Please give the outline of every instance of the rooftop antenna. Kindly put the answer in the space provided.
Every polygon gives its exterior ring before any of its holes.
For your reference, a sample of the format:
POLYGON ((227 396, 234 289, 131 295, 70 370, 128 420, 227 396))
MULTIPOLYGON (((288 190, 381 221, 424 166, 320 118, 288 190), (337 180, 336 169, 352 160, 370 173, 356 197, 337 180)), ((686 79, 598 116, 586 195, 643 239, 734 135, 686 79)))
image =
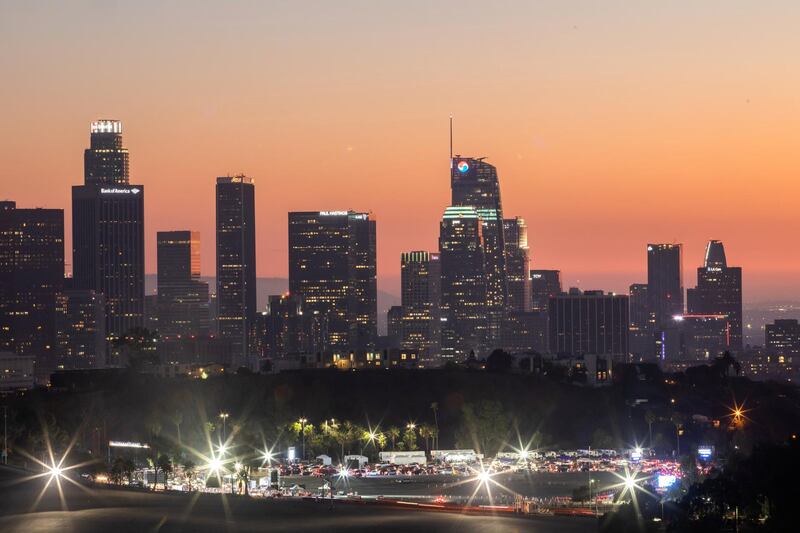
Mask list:
POLYGON ((450 158, 452 161, 453 155, 453 115, 451 114, 449 118, 450 138, 450 158))

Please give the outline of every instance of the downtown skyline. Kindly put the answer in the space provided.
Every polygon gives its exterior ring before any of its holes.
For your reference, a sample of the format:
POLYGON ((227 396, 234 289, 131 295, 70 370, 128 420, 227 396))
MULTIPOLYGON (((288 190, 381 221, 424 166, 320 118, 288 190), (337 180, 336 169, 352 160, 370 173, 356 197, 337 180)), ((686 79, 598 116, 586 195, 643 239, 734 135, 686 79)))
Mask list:
MULTIPOLYGON (((242 22, 245 36, 222 44, 216 51, 189 44, 220 24, 227 34, 226 17, 210 6, 196 9, 196 26, 172 34, 168 29, 179 14, 166 8, 147 47, 131 47, 132 39, 149 21, 139 10, 110 30, 83 31, 124 17, 112 7, 91 11, 62 33, 84 32, 54 55, 43 32, 54 27, 60 7, 47 14, 41 27, 1 27, 24 49, 13 57, 0 56, 5 71, 13 73, 2 95, 20 101, 7 114, 0 137, 2 195, 28 207, 65 208, 65 250, 71 250, 69 187, 80 183, 86 123, 103 115, 122 120, 131 157, 131 180, 147 187, 145 239, 146 272, 156 272, 156 232, 188 228, 200 232, 207 249, 213 249, 213 181, 216 176, 243 173, 256 179, 258 277, 288 277, 287 212, 314 209, 369 209, 378 220, 378 289, 399 295, 400 252, 436 249, 438 220, 448 199, 447 115, 455 115, 455 152, 480 156, 499 169, 505 213, 522 216, 528 224, 532 269, 561 269, 564 285, 625 292, 630 283, 646 281, 646 242, 683 242, 687 286, 692 285, 708 239, 725 241, 732 263, 745 267, 744 297, 747 302, 800 297, 800 251, 785 246, 784 237, 798 228, 796 176, 800 168, 790 127, 798 118, 798 80, 787 74, 792 38, 786 13, 764 9, 758 26, 745 24, 747 12, 717 22, 711 7, 696 7, 685 21, 679 7, 664 7, 659 18, 634 8, 625 19, 614 19, 615 9, 599 15, 541 3, 539 8, 520 6, 520 23, 507 24, 513 11, 464 6, 464 17, 487 22, 484 30, 474 21, 444 38, 435 22, 446 15, 443 5, 429 8, 429 21, 406 29, 417 41, 401 49, 391 41, 402 33, 387 21, 409 22, 409 13, 375 7, 359 13, 360 30, 349 36, 324 24, 334 16, 324 5, 303 22, 278 8, 266 14, 251 5, 252 21, 242 22), (81 54, 104 41, 99 58, 126 57, 120 90, 104 91, 81 54), (640 50, 632 50, 607 35, 617 29, 640 40, 640 50), (242 83, 219 86, 213 79, 244 69, 242 83), (454 86, 450 81, 474 62, 481 73, 454 86), (490 80, 514 74, 514 89, 500 88, 490 80), (168 73, 173 61, 181 61, 182 79, 168 73), (343 61, 335 73, 323 61, 335 56, 343 61), (702 37, 717 44, 699 50, 691 46, 702 37), (499 35, 492 23, 503 20, 506 35, 499 35), (392 61, 383 65, 374 61, 381 51, 392 61), (752 38, 763 26, 771 29, 761 40, 752 38), (447 62, 454 49, 466 59, 447 62), (284 58, 282 43, 297 43, 284 58), (382 31, 365 32, 365 20, 382 31), (680 22, 677 37, 667 25, 680 22), (170 54, 152 55, 159 45, 170 54), (258 31, 258 22, 276 32, 258 31), (525 36, 538 30, 539 42, 525 36), (38 105, 25 105, 28 94, 38 105), (276 74, 268 80, 258 70, 276 74), (49 83, 39 85, 41 71, 49 83)), ((32 8, 8 7, 22 23, 37 14, 32 8)), ((202 275, 214 275, 214 255, 202 255, 202 275)))

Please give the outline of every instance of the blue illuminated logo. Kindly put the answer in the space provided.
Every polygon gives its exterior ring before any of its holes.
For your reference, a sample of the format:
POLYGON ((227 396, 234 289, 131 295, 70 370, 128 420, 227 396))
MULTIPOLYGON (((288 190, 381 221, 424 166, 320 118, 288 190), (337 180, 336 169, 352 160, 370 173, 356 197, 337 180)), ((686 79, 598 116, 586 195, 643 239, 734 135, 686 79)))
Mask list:
POLYGON ((469 169, 469 164, 465 161, 460 161, 457 165, 458 170, 462 173, 466 173, 469 169))

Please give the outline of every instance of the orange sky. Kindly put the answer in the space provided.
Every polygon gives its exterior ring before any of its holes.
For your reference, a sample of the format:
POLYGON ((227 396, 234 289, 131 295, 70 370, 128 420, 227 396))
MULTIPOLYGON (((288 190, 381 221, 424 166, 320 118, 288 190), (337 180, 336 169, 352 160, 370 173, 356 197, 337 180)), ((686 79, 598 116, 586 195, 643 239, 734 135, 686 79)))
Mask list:
POLYGON ((82 181, 82 151, 88 144, 89 121, 102 117, 122 119, 131 159, 131 181, 146 185, 147 269, 155 271, 155 231, 171 229, 200 230, 203 240, 203 274, 213 275, 214 177, 239 171, 256 178, 258 273, 262 276, 287 276, 287 210, 373 210, 378 222, 378 266, 381 289, 396 293, 400 251, 436 248, 439 216, 449 200, 447 116, 456 115, 456 152, 485 157, 499 168, 505 215, 527 218, 534 268, 560 268, 569 284, 616 290, 645 279, 645 243, 678 241, 685 243, 685 284, 693 286, 706 239, 723 239, 731 263, 745 267, 745 299, 800 297, 800 248, 796 244, 800 223, 800 34, 795 30, 800 8, 796 2, 673 2, 632 6, 630 2, 500 2, 497 8, 478 2, 261 2, 219 3, 75 2, 49 5, 8 1, 0 4, 0 195, 24 206, 64 207, 69 222, 69 187, 82 181))

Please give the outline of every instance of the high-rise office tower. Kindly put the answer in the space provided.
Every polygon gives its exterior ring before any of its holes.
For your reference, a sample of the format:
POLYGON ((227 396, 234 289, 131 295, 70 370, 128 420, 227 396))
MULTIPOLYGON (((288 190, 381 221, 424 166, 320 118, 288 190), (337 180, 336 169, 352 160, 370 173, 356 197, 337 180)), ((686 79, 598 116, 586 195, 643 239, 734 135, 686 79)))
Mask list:
POLYGON ((41 383, 46 383, 55 366, 56 352, 56 335, 55 324, 57 295, 63 290, 64 276, 64 214, 62 209, 18 209, 14 201, 2 201, 0 205, 0 351, 7 350, 22 356, 32 356, 36 358, 36 379, 41 383))
POLYGON ((327 317, 327 330, 326 349, 340 354, 352 351, 366 351, 374 348, 377 338, 376 222, 371 214, 351 211, 289 212, 289 293, 302 296, 305 311, 319 313, 327 317))
POLYGON ((655 348, 653 330, 650 321, 648 293, 648 288, 647 284, 636 283, 629 286, 629 316, 630 320, 629 339, 629 349, 634 361, 638 361, 644 358, 651 358, 655 352, 655 348))
POLYGON ((682 273, 682 244, 648 244, 647 248, 648 266, 648 305, 650 316, 650 321, 655 331, 670 324, 673 316, 683 314, 684 310, 683 280, 682 273))
POLYGON ((562 286, 560 272, 559 270, 530 270, 531 288, 531 310, 538 312, 548 312, 549 300, 550 298, 559 294, 562 292, 562 286))
POLYGON ((91 125, 90 147, 84 151, 84 177, 86 185, 127 185, 129 181, 129 154, 127 149, 123 147, 122 136, 122 125, 120 121, 114 120, 99 120, 91 125))
POLYGON ((728 349, 738 352, 742 350, 742 269, 738 267, 728 267, 724 247, 722 241, 712 240, 707 244, 704 265, 697 269, 697 288, 687 290, 687 305, 689 313, 705 315, 722 314, 728 316, 729 336, 730 341, 728 349))
POLYGON ((452 198, 451 205, 455 207, 474 207, 482 225, 482 236, 484 252, 484 266, 486 273, 486 288, 487 342, 491 345, 497 345, 499 341, 501 319, 507 305, 507 284, 503 216, 498 176, 495 167, 480 159, 457 156, 451 160, 451 182, 452 198))
POLYGON ((90 147, 84 154, 84 185, 72 186, 73 289, 91 290, 104 295, 106 306, 106 333, 111 338, 118 338, 132 328, 143 326, 144 314, 144 188, 140 185, 129 185, 128 172, 128 151, 122 147, 122 123, 115 120, 100 120, 91 124, 90 147))
POLYGON ((507 304, 508 310, 519 311, 531 311, 531 280, 529 274, 529 268, 530 264, 528 243, 527 226, 524 219, 520 217, 512 219, 505 219, 503 223, 505 247, 508 296, 507 304))
POLYGON ((158 330, 162 340, 190 335, 205 335, 209 334, 208 315, 209 288, 207 283, 200 280, 200 233, 192 231, 164 231, 157 233, 157 246, 158 330))
POLYGON ((440 226, 440 236, 442 339, 441 357, 446 360, 463 361, 474 351, 476 356, 486 355, 488 330, 489 326, 485 250, 483 239, 483 225, 476 208, 468 206, 451 206, 445 210, 440 226))
POLYGON ((441 346, 441 321, 440 298, 441 269, 440 254, 423 251, 413 251, 401 253, 401 276, 402 336, 401 348, 409 350, 417 350, 421 357, 427 359, 438 359, 441 346))
POLYGON ((619 361, 626 361, 628 356, 628 331, 629 327, 628 306, 628 297, 624 295, 606 294, 601 291, 570 291, 570 293, 555 296, 550 299, 549 310, 549 345, 552 353, 574 356, 587 355, 608 355, 619 361))
POLYGON ((217 328, 219 337, 230 342, 231 366, 235 368, 253 366, 251 359, 254 326, 257 313, 255 211, 254 180, 242 175, 231 177, 218 177, 216 183, 216 270, 217 328))

